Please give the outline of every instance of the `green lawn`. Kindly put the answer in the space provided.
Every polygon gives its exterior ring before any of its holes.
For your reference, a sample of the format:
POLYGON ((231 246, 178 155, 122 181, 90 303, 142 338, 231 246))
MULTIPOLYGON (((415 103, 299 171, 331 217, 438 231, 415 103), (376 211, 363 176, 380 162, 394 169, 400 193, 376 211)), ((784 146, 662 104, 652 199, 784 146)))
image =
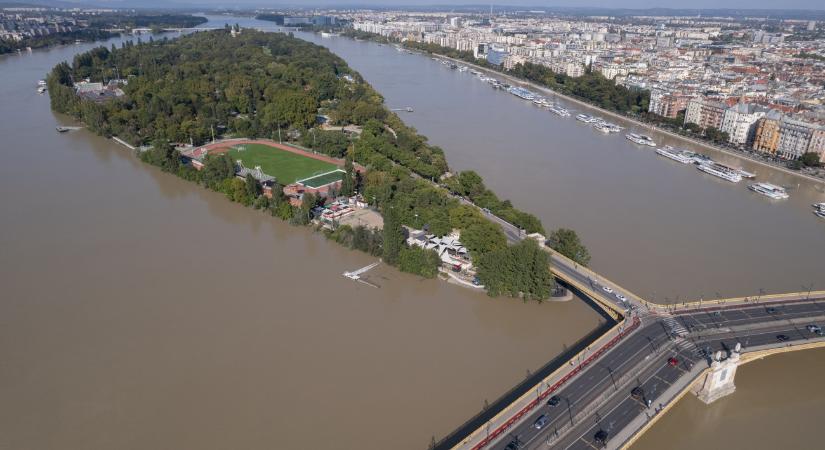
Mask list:
POLYGON ((307 186, 313 188, 318 188, 327 184, 338 181, 341 181, 345 172, 339 170, 334 172, 328 173, 314 177, 310 179, 303 180, 302 183, 307 186))
POLYGON ((277 182, 284 185, 319 174, 334 170, 338 167, 333 164, 317 160, 262 144, 243 144, 244 150, 240 151, 234 147, 228 152, 233 161, 240 159, 246 167, 252 169, 256 166, 260 166, 265 174, 275 177, 277 182))

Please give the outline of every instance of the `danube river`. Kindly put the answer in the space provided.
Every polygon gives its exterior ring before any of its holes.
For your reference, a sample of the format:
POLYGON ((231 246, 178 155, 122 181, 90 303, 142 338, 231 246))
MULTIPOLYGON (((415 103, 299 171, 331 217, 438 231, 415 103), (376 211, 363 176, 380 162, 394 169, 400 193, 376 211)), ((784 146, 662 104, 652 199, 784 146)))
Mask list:
MULTIPOLYGON (((380 290, 350 282, 339 274, 373 261, 365 255, 344 249, 307 230, 289 226, 136 161, 127 149, 83 130, 59 135, 53 127, 72 122, 49 111, 48 98, 35 93, 36 82, 55 64, 93 46, 86 44, 0 57, 0 157, 0 282, 4 289, 0 309, 0 448, 30 449, 265 448, 419 449, 443 435, 599 323, 599 317, 580 302, 537 304, 498 299, 436 281, 422 280, 383 267, 370 273, 380 290)), ((401 117, 443 148, 453 169, 476 169, 494 190, 541 218, 549 228, 568 225, 580 231, 594 256, 593 267, 644 296, 671 297, 795 290, 821 278, 825 229, 805 207, 823 195, 804 181, 787 202, 774 204, 739 187, 706 177, 694 169, 669 163, 617 136, 600 136, 571 119, 563 120, 423 57, 396 52, 392 47, 298 33, 340 54, 386 97, 388 107, 414 107, 401 117)), ((661 423, 683 433, 725 437, 732 403, 751 422, 750 435, 777 435, 770 427, 777 414, 804 421, 807 411, 780 399, 768 410, 757 408, 779 374, 795 382, 782 384, 789 399, 802 398, 811 405, 825 405, 825 393, 806 388, 825 367, 821 352, 807 352, 756 363, 743 369, 740 393, 712 407, 697 406, 693 398, 683 402, 661 423)), ((659 448, 674 437, 655 430, 638 447, 659 448)), ((761 177, 787 185, 797 180, 758 168, 761 177)), ((210 24, 239 23, 243 26, 261 23, 239 18, 216 18, 210 24)), ((815 439, 815 430, 796 429, 793 438, 815 439)), ((735 440, 728 448, 755 448, 735 440)))

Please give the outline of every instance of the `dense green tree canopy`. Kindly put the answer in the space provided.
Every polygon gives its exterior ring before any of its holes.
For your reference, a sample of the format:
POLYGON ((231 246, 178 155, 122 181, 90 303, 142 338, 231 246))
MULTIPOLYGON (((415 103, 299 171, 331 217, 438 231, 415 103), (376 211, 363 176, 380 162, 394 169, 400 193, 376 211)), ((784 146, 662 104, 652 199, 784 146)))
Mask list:
POLYGON ((582 243, 577 234, 574 230, 565 228, 560 228, 551 232, 547 243, 551 248, 579 264, 586 266, 590 261, 590 256, 588 250, 582 243))

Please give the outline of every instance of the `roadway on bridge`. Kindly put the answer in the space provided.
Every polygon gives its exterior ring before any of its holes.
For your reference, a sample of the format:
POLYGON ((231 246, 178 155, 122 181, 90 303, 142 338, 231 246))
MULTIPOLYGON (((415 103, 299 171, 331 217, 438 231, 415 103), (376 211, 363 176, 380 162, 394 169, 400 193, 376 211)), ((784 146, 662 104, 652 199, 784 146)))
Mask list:
POLYGON ((522 448, 593 448, 595 434, 602 429, 607 433, 608 439, 629 424, 635 417, 644 412, 653 415, 658 404, 652 404, 650 409, 645 408, 646 401, 657 397, 689 371, 696 364, 707 364, 705 355, 720 350, 733 348, 737 342, 742 343, 745 352, 751 347, 777 342, 777 335, 782 334, 788 337, 788 343, 803 341, 815 337, 802 325, 790 323, 790 319, 825 316, 825 305, 817 301, 805 303, 758 305, 721 311, 699 311, 680 314, 673 319, 668 317, 648 316, 643 318, 643 326, 558 391, 560 402, 555 408, 545 404, 528 414, 501 439, 488 448, 504 449, 518 438, 522 448), (634 398, 629 394, 634 386, 642 386, 644 398, 634 398), (548 422, 539 430, 533 425, 544 415, 548 422), (671 356, 679 361, 675 367, 667 363, 671 356), (730 327, 745 328, 750 326, 759 328, 732 331, 730 327), (688 339, 677 338, 681 334, 687 335, 688 339))

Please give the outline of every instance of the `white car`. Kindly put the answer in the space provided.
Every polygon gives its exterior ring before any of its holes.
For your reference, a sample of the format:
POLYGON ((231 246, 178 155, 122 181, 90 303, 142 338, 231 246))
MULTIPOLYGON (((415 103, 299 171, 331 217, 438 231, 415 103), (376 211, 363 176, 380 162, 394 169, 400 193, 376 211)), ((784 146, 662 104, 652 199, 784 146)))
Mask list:
POLYGON ((615 293, 616 298, 623 302, 626 302, 627 300, 625 296, 617 293, 616 295, 615 293))
POLYGON ((613 293, 613 291, 610 287, 606 286, 605 286, 601 289, 607 293, 613 293))

